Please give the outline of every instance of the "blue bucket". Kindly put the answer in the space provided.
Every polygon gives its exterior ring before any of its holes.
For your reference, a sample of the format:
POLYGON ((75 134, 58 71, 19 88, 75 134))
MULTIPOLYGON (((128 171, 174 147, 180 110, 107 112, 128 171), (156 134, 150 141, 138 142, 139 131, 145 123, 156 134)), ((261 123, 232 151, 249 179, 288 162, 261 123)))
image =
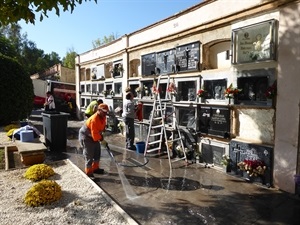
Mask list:
POLYGON ((144 153, 145 149, 145 142, 137 142, 136 145, 136 152, 139 153, 144 153))

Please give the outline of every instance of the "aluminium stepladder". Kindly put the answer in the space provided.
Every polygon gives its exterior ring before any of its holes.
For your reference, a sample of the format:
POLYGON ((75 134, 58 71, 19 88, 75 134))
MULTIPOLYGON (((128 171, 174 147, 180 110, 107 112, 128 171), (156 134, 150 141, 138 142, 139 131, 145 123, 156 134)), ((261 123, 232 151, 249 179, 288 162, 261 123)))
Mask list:
POLYGON ((168 92, 168 88, 170 84, 170 77, 168 74, 165 99, 161 99, 160 92, 160 87, 161 75, 159 75, 157 80, 157 84, 154 83, 155 90, 152 111, 150 115, 150 122, 146 141, 145 146, 145 150, 144 154, 146 157, 148 153, 158 152, 160 153, 164 143, 165 145, 169 161, 170 169, 172 169, 172 163, 182 160, 184 160, 187 165, 187 158, 179 127, 178 125, 172 100, 171 92, 168 92), (177 144, 177 147, 181 148, 184 157, 180 157, 171 160, 172 155, 171 154, 172 149, 174 148, 175 144, 177 144), (167 123, 167 118, 171 116, 173 119, 171 124, 167 123), (172 108, 172 112, 167 114, 167 106, 172 108), (170 134, 168 138, 167 130, 170 134))

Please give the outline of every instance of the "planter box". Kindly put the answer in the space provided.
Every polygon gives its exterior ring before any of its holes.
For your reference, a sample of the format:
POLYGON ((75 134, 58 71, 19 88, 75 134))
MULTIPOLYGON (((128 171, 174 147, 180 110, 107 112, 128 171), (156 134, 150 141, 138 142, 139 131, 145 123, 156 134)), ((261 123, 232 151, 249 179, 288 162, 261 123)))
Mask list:
POLYGON ((21 153, 21 161, 25 166, 29 166, 37 164, 43 163, 45 159, 45 155, 44 152, 38 151, 35 152, 21 153))

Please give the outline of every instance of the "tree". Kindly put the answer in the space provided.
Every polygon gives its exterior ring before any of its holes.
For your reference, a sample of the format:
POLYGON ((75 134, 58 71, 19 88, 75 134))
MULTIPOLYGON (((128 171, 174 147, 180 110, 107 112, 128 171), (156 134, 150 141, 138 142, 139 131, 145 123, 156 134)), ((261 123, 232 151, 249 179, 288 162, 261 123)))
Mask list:
POLYGON ((108 36, 104 36, 102 39, 102 40, 99 38, 93 41, 92 42, 93 48, 96 48, 108 43, 112 42, 112 41, 117 39, 118 37, 117 33, 115 34, 113 33, 108 36))
POLYGON ((0 53, 0 94, 1 98, 0 105, 0 125, 6 125, 14 121, 18 121, 26 118, 30 114, 33 107, 33 97, 34 95, 33 90, 33 86, 32 82, 30 78, 26 73, 21 65, 15 60, 0 53))
POLYGON ((17 53, 14 47, 11 43, 9 39, 8 39, 4 36, 0 34, 0 54, 2 54, 8 56, 12 58, 15 58, 17 55, 17 53))
POLYGON ((39 13, 40 17, 40 21, 42 21, 44 17, 48 17, 47 12, 54 10, 57 16, 59 16, 61 9, 63 12, 68 11, 72 13, 77 4, 81 5, 83 1, 87 2, 88 1, 93 1, 97 4, 97 0, 47 0, 43 1, 33 0, 7 0, 0 3, 0 25, 6 25, 11 23, 15 23, 23 19, 28 23, 34 24, 36 19, 35 17, 35 13, 39 13))
POLYGON ((73 48, 71 49, 69 49, 62 61, 62 65, 65 67, 72 69, 75 69, 75 59, 77 55, 77 54, 73 48))
POLYGON ((50 54, 45 54, 43 50, 37 48, 35 43, 27 39, 27 34, 21 34, 21 27, 17 24, 12 24, 5 26, 0 27, 0 52, 4 55, 14 58, 24 67, 26 74, 31 75, 38 72, 42 72, 52 66, 61 62, 59 55, 55 52, 51 52, 50 54))

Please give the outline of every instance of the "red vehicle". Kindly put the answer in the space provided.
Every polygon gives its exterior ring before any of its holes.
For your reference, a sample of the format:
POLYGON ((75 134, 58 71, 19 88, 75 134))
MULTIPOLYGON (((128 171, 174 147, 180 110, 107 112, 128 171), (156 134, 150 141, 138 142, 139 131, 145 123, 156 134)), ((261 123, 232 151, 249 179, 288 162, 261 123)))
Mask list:
POLYGON ((46 93, 47 91, 51 91, 54 97, 55 102, 56 110, 61 112, 76 113, 75 98, 76 100, 76 88, 75 84, 56 81, 48 80, 32 79, 33 84, 35 97, 34 95, 34 106, 36 107, 43 108, 46 100, 46 93))

